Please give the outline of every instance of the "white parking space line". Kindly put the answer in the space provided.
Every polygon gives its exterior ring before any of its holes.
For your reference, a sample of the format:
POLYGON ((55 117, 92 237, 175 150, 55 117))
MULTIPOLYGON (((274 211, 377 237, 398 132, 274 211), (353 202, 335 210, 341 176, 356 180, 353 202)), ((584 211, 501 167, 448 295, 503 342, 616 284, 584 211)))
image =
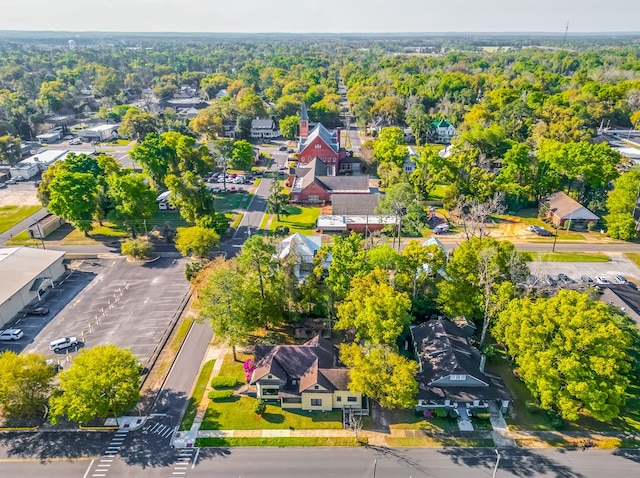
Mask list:
POLYGON ((83 477, 84 478, 86 478, 89 473, 91 468, 94 463, 95 460, 91 460, 87 469, 83 477))

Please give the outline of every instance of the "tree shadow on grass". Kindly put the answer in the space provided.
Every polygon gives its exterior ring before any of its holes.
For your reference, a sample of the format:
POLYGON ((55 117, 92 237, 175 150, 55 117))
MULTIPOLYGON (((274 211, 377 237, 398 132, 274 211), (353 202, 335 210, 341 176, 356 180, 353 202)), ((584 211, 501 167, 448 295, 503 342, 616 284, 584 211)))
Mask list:
POLYGON ((268 422, 274 424, 280 424, 284 423, 285 419, 284 415, 275 413, 264 413, 262 416, 263 419, 268 422))

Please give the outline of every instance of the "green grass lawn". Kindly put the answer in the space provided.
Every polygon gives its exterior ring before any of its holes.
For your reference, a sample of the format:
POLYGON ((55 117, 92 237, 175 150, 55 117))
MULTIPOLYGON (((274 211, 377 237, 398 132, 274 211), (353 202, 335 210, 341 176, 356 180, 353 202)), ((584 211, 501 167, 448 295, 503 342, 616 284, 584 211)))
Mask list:
POLYGON ((233 361, 233 354, 231 353, 226 354, 219 373, 219 376, 235 377, 239 383, 246 383, 245 372, 243 366, 245 361, 253 356, 249 354, 245 354, 238 352, 237 354, 237 361, 233 361))
POLYGON ((453 431, 458 430, 457 420, 451 419, 434 417, 425 419, 423 415, 418 415, 412 410, 396 410, 390 411, 389 428, 392 430, 409 430, 444 431, 453 431))
POLYGON ((201 370, 193 392, 191 396, 180 427, 181 430, 189 430, 191 427, 195 418, 199 405, 202 399, 214 366, 216 360, 210 360, 204 364, 201 370))
POLYGON ((274 217, 269 228, 273 232, 278 226, 288 227, 292 234, 297 232, 303 234, 312 235, 317 220, 320 213, 320 208, 309 206, 288 206, 286 210, 290 213, 287 215, 280 214, 280 222, 274 217))
MULTIPOLYGON (((104 222, 101 227, 98 223, 94 223, 94 227, 89 233, 89 237, 85 237, 83 232, 75 228, 61 240, 61 245, 92 245, 122 239, 130 236, 130 231, 124 229, 112 223, 104 222)), ((150 224, 147 229, 151 230, 150 224)))
MULTIPOLYGON (((228 401, 220 402, 210 401, 201 428, 205 430, 243 430, 266 429, 342 429, 342 411, 320 412, 306 412, 298 410, 282 410, 279 405, 267 404, 266 412, 261 416, 257 415, 253 410, 257 399, 244 396, 242 397, 234 397, 228 401)), ((220 376, 225 375, 221 371, 220 376)))
POLYGON ((623 253, 624 257, 625 257, 631 261, 636 265, 639 267, 640 267, 640 253, 623 253))
POLYGON ((436 438, 430 437, 388 437, 384 440, 388 446, 395 447, 482 447, 493 448, 495 444, 492 439, 473 438, 441 437, 436 438))
POLYGON ((194 225, 181 218, 182 217, 177 210, 157 210, 153 215, 151 219, 146 222, 150 225, 149 230, 157 226, 161 226, 167 222, 171 223, 176 227, 186 227, 194 225))
POLYGON ((445 185, 440 183, 438 183, 429 195, 428 200, 431 201, 442 201, 443 198, 445 193, 450 187, 449 185, 445 185))
POLYGON ((228 437, 230 438, 198 438, 195 443, 195 447, 235 447, 244 446, 259 447, 312 446, 362 446, 368 443, 367 438, 360 438, 357 443, 354 438, 340 437, 290 437, 268 438, 238 437, 236 438, 228 437))
POLYGON ((25 230, 20 233, 14 236, 8 241, 7 240, 6 245, 11 246, 36 246, 41 244, 40 239, 35 239, 31 238, 26 230, 25 230))
POLYGON ((610 257, 603 253, 566 252, 544 253, 539 253, 529 252, 524 254, 526 254, 529 261, 549 262, 610 262, 610 257))
POLYGON ((42 206, 12 206, 4 206, 0 207, 0 233, 4 232, 33 214, 42 208, 42 206))
POLYGON ((216 211, 223 212, 228 212, 240 208, 241 204, 245 201, 245 205, 248 205, 252 195, 251 194, 237 193, 228 193, 224 193, 214 194, 216 211))

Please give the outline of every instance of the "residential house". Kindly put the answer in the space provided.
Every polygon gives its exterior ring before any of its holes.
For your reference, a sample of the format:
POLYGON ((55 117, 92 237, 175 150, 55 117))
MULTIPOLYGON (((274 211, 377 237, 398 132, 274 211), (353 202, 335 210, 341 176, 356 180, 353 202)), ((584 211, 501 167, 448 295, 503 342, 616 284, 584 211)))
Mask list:
POLYGON ((556 192, 540 202, 540 206, 548 206, 548 211, 547 216, 557 228, 586 229, 590 223, 596 224, 599 220, 599 217, 581 204, 562 192, 556 192))
POLYGON ((404 161, 403 168, 403 172, 409 174, 413 173, 416 169, 417 165, 416 166, 415 158, 419 156, 415 150, 412 146, 407 146, 408 154, 404 161))
MULTIPOLYGON (((314 259, 321 246, 321 236, 307 236, 299 233, 295 233, 281 241, 278 245, 278 252, 277 256, 281 261, 290 260, 292 261, 294 275, 300 280, 304 279, 312 270, 314 266, 314 259)), ((325 268, 329 267, 331 260, 329 256, 324 265, 325 268)))
POLYGON ((338 362, 338 349, 327 339, 317 336, 302 345, 278 345, 272 346, 256 345, 254 355, 255 369, 252 373, 250 384, 255 385, 257 390, 257 398, 270 401, 278 401, 283 409, 301 409, 307 411, 329 411, 333 409, 353 408, 358 409, 362 408, 362 394, 347 390, 350 379, 348 369, 338 362))
POLYGON ((368 176, 337 176, 329 175, 328 170, 331 166, 327 166, 320 158, 314 158, 308 163, 298 163, 299 167, 295 168, 295 174, 290 178, 291 190, 291 201, 295 203, 308 203, 315 204, 331 202, 333 198, 340 194, 370 194, 369 180, 368 176))
POLYGON ((252 120, 251 124, 250 137, 253 139, 267 139, 276 138, 281 136, 278 123, 273 115, 269 118, 263 119, 257 118, 252 120))
POLYGON ((454 126, 446 120, 442 119, 443 120, 432 122, 429 134, 429 139, 434 142, 444 144, 450 144, 453 137, 456 133, 456 130, 454 126))
POLYGON ((299 124, 300 137, 297 151, 299 164, 307 164, 317 158, 326 165, 326 175, 331 176, 336 175, 336 172, 341 170, 340 165, 341 160, 346 157, 346 150, 340 147, 340 128, 330 131, 324 127, 321 123, 316 124, 313 129, 309 132, 309 119, 305 103, 303 101, 301 109, 299 124))
POLYGON ((228 93, 226 89, 222 89, 218 91, 215 96, 216 99, 220 99, 225 97, 228 96, 228 93))
POLYGON ((486 357, 470 344, 468 334, 452 322, 445 320, 431 320, 411 328, 414 350, 420 366, 417 378, 419 388, 417 410, 426 410, 438 408, 455 409, 464 420, 475 410, 487 410, 490 402, 495 402, 505 412, 512 398, 499 376, 489 373, 486 369, 486 357))

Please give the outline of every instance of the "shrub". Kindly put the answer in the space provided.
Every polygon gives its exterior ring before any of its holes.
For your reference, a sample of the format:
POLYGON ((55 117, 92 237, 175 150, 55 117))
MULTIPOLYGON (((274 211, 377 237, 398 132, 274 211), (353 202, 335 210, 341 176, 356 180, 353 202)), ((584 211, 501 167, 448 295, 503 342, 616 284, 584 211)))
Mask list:
POLYGON ((233 390, 214 390, 210 392, 209 391, 208 398, 214 401, 222 401, 227 400, 233 397, 233 390))
POLYGON ((480 412, 482 413, 475 413, 474 415, 478 420, 487 421, 490 419, 490 413, 484 412, 480 412))
POLYGON ((443 408, 435 408, 434 410, 433 408, 432 414, 434 417, 441 418, 446 418, 448 415, 448 410, 443 408))
POLYGON ((447 414, 449 418, 453 419, 457 419, 459 416, 458 411, 454 409, 450 409, 447 414))
POLYGON ((550 410, 547 414, 550 420, 550 424, 553 429, 558 430, 562 429, 564 426, 564 422, 560 416, 555 412, 550 410))
POLYGON ((255 404, 254 409, 255 413, 261 416, 265 413, 266 409, 266 404, 263 400, 259 399, 258 399, 255 404))
POLYGON ((274 234, 277 236, 285 236, 289 234, 290 230, 288 226, 279 226, 275 228, 274 234))
POLYGON ((121 253, 126 256, 141 260, 149 257, 152 250, 152 246, 148 239, 138 238, 136 239, 129 239, 124 241, 121 246, 121 253))
POLYGON ((211 386, 215 388, 232 388, 236 386, 238 382, 235 377, 222 376, 218 376, 213 378, 211 382, 211 386))

